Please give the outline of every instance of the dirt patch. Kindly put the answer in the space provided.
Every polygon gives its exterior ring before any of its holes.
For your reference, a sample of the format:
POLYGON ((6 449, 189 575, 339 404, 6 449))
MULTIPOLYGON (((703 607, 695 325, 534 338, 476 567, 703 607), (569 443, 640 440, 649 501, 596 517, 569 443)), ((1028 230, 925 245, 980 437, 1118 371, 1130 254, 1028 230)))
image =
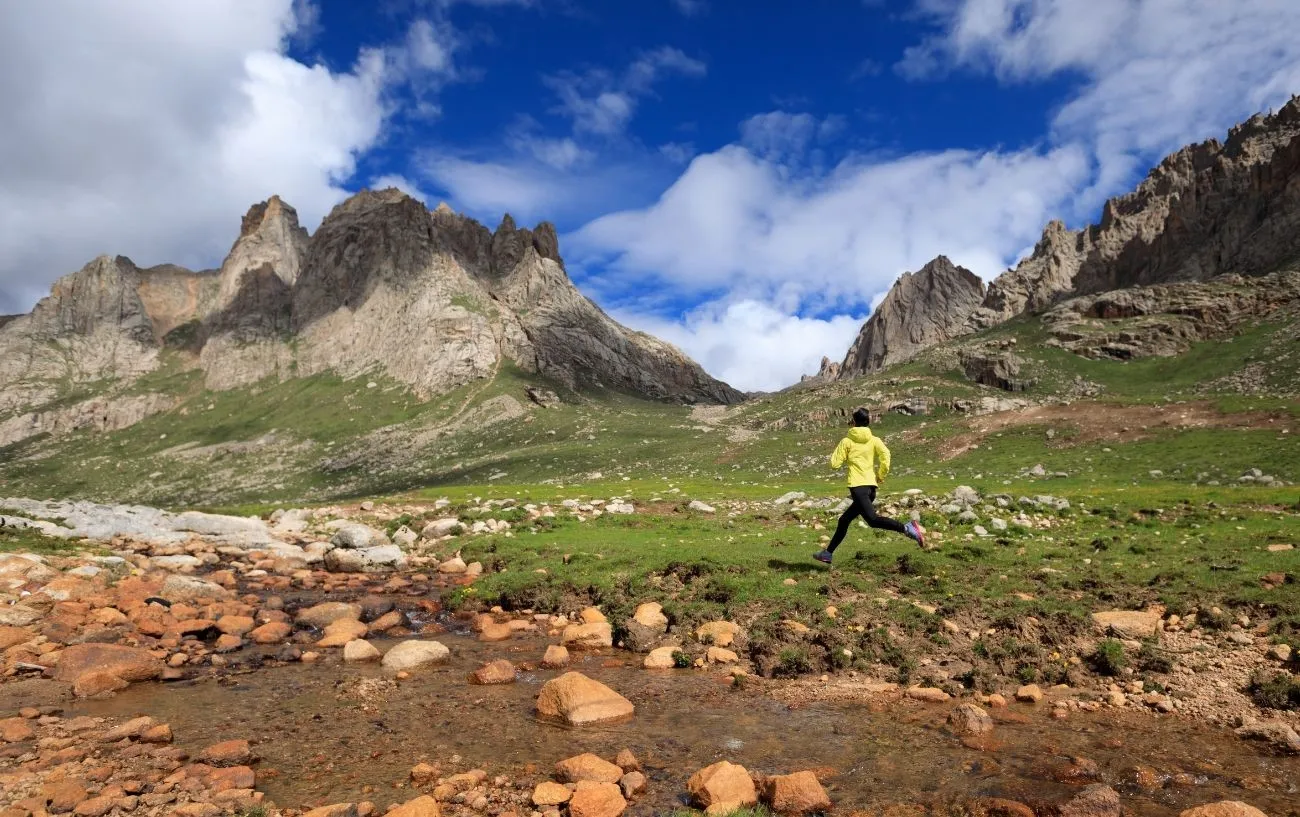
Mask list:
MULTIPOLYGON (((1066 405, 1048 405, 991 414, 969 419, 965 424, 969 430, 944 440, 939 447, 940 460, 947 461, 965 454, 991 434, 1024 426, 1039 425, 1068 428, 1076 432, 1067 438, 1059 438, 1053 445, 1064 448, 1095 442, 1124 442, 1144 439, 1161 430, 1185 430, 1207 428, 1247 429, 1254 428, 1295 431, 1295 418, 1285 412, 1259 412, 1223 413, 1208 402, 1183 403, 1169 406, 1131 406, 1094 402, 1078 402, 1066 405)), ((901 435, 904 439, 917 438, 921 430, 915 429, 901 435)))

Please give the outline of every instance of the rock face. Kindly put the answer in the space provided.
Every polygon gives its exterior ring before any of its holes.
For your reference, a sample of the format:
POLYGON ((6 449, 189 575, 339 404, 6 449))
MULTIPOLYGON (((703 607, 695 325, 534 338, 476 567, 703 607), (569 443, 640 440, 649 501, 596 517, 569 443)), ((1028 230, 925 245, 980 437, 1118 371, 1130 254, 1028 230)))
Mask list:
POLYGON ((1272 115, 1258 115, 1230 130, 1226 141, 1212 140, 1181 149, 1162 160, 1133 192, 1108 200, 1097 223, 1073 232, 1058 220, 1048 224, 1031 255, 998 277, 976 299, 974 282, 953 276, 945 259, 937 259, 920 272, 902 276, 864 326, 836 377, 853 378, 906 358, 947 339, 986 328, 1027 313, 1040 313, 1073 298, 1086 298, 1063 309, 1056 322, 1059 344, 1071 349, 1074 343, 1091 355, 1123 358, 1175 352, 1189 340, 1206 338, 1199 325, 1220 326, 1225 312, 1246 313, 1260 307, 1219 291, 1198 298, 1193 289, 1162 285, 1214 281, 1225 275, 1264 276, 1300 258, 1300 187, 1294 182, 1300 170, 1300 96, 1272 115), (1163 312, 1183 318, 1123 327, 1116 338, 1079 337, 1069 329, 1087 321, 1090 312, 1147 316, 1163 312))
MULTIPOLYGON (((970 317, 985 298, 984 282, 971 271, 955 265, 944 256, 939 256, 914 273, 903 273, 865 324, 839 367, 837 378, 844 379, 859 376, 908 359, 927 348, 971 331, 970 317)), ((821 373, 829 374, 830 366, 824 364, 821 373)))
POLYGON ((435 395, 494 374, 507 363, 578 390, 608 389, 666 401, 693 403, 732 403, 744 395, 711 377, 674 347, 619 325, 576 289, 566 274, 554 227, 546 222, 531 230, 517 227, 508 214, 494 231, 443 206, 432 212, 399 190, 363 191, 335 207, 311 237, 298 223, 296 211, 277 197, 252 206, 243 219, 239 235, 217 274, 170 266, 142 270, 125 257, 103 256, 59 281, 31 313, 0 321, 0 411, 10 414, 52 403, 72 385, 124 386, 160 365, 160 352, 169 348, 195 354, 209 388, 226 390, 271 377, 282 380, 329 371, 348 377, 381 372, 422 395, 435 395))

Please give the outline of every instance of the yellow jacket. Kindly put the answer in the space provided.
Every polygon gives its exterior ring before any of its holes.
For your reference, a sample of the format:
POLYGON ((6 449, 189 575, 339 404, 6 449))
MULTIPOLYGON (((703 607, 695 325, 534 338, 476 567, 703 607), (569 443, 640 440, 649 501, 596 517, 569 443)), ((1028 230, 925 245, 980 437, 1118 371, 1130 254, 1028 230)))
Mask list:
POLYGON ((837 470, 847 463, 848 467, 847 483, 849 487, 876 486, 885 479, 890 469, 891 457, 889 450, 880 438, 874 436, 868 427, 854 427, 838 445, 831 456, 831 467, 837 470))

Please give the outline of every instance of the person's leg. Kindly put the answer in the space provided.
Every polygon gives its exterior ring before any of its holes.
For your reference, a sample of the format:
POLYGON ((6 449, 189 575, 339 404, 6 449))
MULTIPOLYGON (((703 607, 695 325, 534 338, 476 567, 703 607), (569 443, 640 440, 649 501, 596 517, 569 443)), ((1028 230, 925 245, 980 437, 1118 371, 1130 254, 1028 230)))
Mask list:
POLYGON ((856 504, 862 506, 862 513, 868 525, 873 528, 888 530, 906 535, 910 538, 915 538, 908 533, 903 523, 890 518, 879 515, 874 507, 874 502, 877 491, 876 486, 864 486, 852 489, 856 500, 856 504))
POLYGON ((851 524, 863 511, 854 492, 858 489, 850 489, 851 502, 849 506, 842 514, 838 522, 835 533, 826 549, 828 553, 833 553, 844 539, 851 524))

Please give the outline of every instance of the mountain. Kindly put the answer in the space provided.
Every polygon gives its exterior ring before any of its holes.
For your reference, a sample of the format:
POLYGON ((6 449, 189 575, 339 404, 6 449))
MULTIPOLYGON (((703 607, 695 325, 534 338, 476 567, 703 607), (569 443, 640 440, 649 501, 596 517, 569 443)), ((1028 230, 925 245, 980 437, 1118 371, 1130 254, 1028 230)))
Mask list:
POLYGON ((573 286, 564 268, 554 227, 545 222, 530 230, 517 227, 508 214, 494 232, 443 205, 433 211, 396 189, 360 192, 335 207, 312 236, 299 225, 295 210, 276 196, 253 206, 243 218, 239 235, 218 271, 193 272, 170 264, 143 270, 125 257, 102 256, 57 282, 31 313, 0 322, 0 420, 26 409, 31 416, 0 437, 0 444, 67 419, 39 415, 56 403, 84 413, 73 398, 112 388, 119 391, 163 365, 166 351, 180 354, 187 366, 200 368, 207 389, 225 390, 328 373, 349 377, 385 375, 426 399, 495 375, 506 364, 576 391, 605 390, 680 403, 735 403, 744 395, 710 376, 673 346, 617 324, 573 286))
POLYGON ((1231 129, 1225 142, 1216 139, 1183 148, 1162 160, 1133 192, 1108 200, 1098 223, 1073 232, 1058 220, 1049 223, 1031 255, 995 279, 977 301, 970 280, 950 275, 946 258, 937 258, 920 271, 902 276, 863 328, 840 367, 839 379, 856 377, 906 359, 949 338, 991 327, 1028 313, 1040 313, 1069 299, 1136 287, 1212 280, 1227 273, 1262 276, 1300 258, 1300 100, 1297 96, 1274 114, 1258 115, 1231 129))

